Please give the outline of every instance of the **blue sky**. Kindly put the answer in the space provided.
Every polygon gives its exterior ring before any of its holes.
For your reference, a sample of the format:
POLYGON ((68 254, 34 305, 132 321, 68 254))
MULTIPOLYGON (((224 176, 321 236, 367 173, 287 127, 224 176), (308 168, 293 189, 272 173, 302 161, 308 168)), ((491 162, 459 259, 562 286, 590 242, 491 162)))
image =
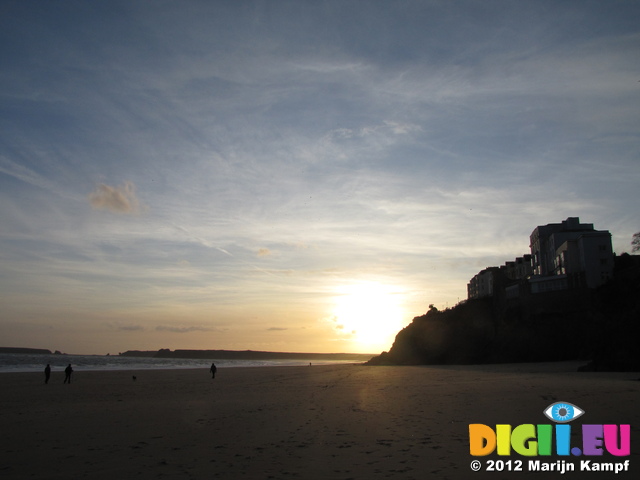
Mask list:
POLYGON ((466 283, 478 271, 529 252, 529 235, 537 225, 559 222, 572 215, 612 233, 615 252, 630 251, 631 236, 640 229, 637 201, 640 188, 640 73, 638 69, 640 2, 630 1, 271 1, 107 1, 3 1, 0 6, 0 333, 3 345, 39 347, 78 353, 115 353, 129 349, 212 348, 329 352, 344 351, 377 352, 390 347, 394 334, 432 304, 445 308, 466 297, 466 283))

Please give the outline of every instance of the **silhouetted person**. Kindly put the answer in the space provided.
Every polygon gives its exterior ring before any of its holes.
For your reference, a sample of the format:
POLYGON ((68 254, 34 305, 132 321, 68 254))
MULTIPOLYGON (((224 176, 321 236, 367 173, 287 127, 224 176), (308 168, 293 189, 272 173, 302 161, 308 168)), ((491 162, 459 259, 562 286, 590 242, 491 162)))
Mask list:
POLYGON ((47 384, 50 378, 51 373, 51 369, 50 364, 47 364, 44 371, 45 375, 45 384, 47 384))
POLYGON ((65 378, 63 383, 71 383, 71 375, 73 372, 73 370, 70 363, 66 368, 65 371, 65 378))
POLYGON ((210 370, 210 371, 212 375, 212 379, 215 378, 216 370, 217 372, 217 366, 216 368, 215 363, 212 363, 210 370))

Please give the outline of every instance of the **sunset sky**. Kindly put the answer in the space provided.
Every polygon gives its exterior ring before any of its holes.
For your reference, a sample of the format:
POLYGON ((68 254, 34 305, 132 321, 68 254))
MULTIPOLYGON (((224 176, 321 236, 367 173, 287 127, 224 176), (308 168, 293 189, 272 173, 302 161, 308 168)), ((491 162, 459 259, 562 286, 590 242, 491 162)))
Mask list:
POLYGON ((529 252, 529 235, 536 226, 575 217, 612 233, 615 252, 629 252, 632 234, 640 230, 640 1, 442 1, 1 1, 0 6, 0 346, 48 348, 73 353, 116 353, 130 349, 180 348, 328 352, 379 352, 389 348, 397 331, 434 304, 442 309, 466 298, 466 283, 480 270, 529 252))

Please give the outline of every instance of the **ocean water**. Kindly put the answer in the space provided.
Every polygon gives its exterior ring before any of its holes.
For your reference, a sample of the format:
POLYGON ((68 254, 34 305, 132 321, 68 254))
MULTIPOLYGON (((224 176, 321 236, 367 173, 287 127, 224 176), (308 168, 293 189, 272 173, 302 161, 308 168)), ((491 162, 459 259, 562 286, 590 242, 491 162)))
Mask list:
POLYGON ((314 365, 343 364, 352 364, 354 361, 284 360, 239 360, 173 359, 119 356, 83 355, 0 354, 0 372, 42 372, 48 363, 54 371, 63 371, 70 362, 75 371, 116 370, 178 369, 187 369, 200 368, 209 369, 212 361, 220 368, 239 367, 292 366, 308 366, 310 362, 314 365))

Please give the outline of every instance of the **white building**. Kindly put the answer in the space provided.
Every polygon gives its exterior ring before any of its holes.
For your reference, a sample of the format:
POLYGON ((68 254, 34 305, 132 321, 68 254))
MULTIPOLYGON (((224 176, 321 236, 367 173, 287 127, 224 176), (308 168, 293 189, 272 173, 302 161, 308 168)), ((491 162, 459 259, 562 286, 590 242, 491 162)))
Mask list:
POLYGON ((499 269, 496 267, 489 267, 476 274, 470 281, 467 287, 468 291, 468 299, 475 299, 493 295, 494 287, 494 273, 499 269))
POLYGON ((567 240, 556 251, 554 274, 560 275, 584 274, 587 288, 595 288, 605 283, 612 278, 614 262, 610 236, 609 232, 587 232, 575 239, 567 240))

